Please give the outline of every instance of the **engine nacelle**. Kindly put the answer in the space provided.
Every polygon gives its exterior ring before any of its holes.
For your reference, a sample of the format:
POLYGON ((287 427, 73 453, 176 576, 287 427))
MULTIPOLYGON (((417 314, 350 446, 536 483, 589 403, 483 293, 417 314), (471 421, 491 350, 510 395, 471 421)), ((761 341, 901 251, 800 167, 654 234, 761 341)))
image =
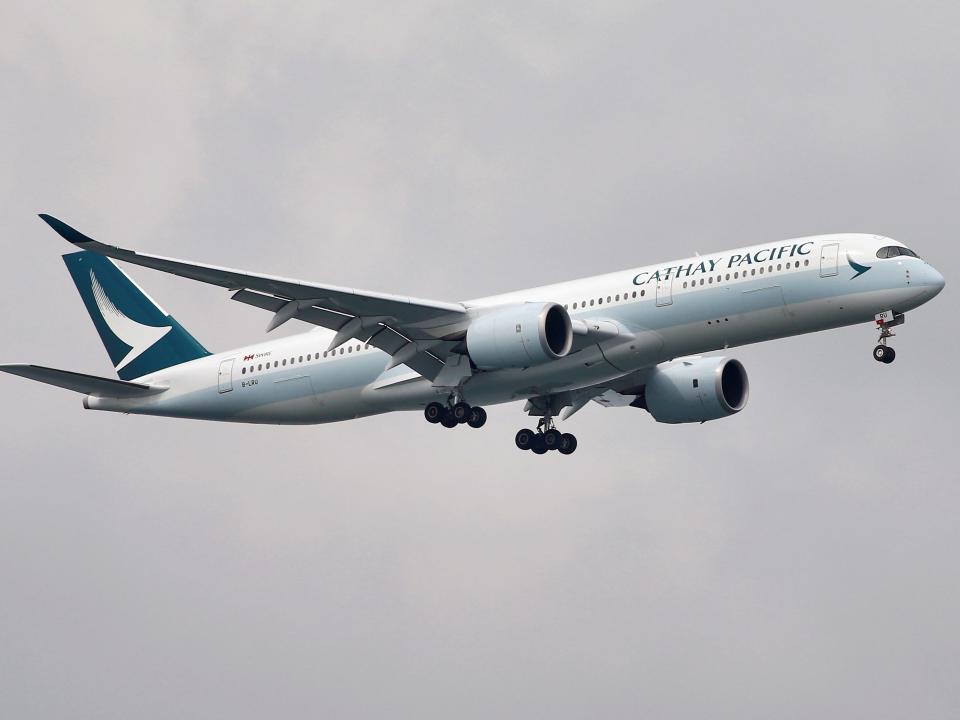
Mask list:
POLYGON ((472 321, 467 331, 466 342, 469 355, 478 368, 486 370, 529 367, 563 357, 570 351, 573 340, 572 324, 568 313, 562 306, 555 303, 524 303, 493 310, 472 321))
POLYGON ((749 391, 748 377, 744 367, 738 360, 720 357, 707 357, 680 361, 655 370, 647 382, 645 388, 645 406, 657 422, 672 423, 704 422, 733 415, 746 407, 749 391))

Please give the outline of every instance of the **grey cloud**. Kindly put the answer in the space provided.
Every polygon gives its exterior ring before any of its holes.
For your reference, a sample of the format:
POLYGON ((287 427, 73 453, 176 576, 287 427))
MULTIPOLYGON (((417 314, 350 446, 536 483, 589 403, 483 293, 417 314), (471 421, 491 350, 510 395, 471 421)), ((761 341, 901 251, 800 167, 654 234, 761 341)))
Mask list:
MULTIPOLYGON (((957 716, 960 638, 954 440, 958 402, 952 282, 958 262, 958 11, 954 3, 811 2, 796 6, 742 1, 727 3, 471 4, 189 3, 5 3, 0 19, 3 358, 106 374, 106 358, 57 255, 69 251, 34 215, 51 211, 96 237, 176 256, 441 299, 468 298, 738 245, 828 231, 874 231, 904 240, 944 272, 948 289, 898 330, 896 365, 883 368, 869 358, 874 330, 857 327, 735 350, 752 375, 752 403, 735 419, 693 427, 661 427, 639 410, 589 408, 569 422, 582 442, 574 457, 535 459, 514 450, 511 436, 525 421, 518 404, 493 408, 484 431, 443 433, 410 413, 313 428, 235 427, 83 412, 76 396, 5 377, 0 430, 0 715, 12 717, 450 717, 666 717, 957 716)), ((215 289, 135 268, 130 273, 211 348, 221 349, 261 337, 266 318, 215 289)))

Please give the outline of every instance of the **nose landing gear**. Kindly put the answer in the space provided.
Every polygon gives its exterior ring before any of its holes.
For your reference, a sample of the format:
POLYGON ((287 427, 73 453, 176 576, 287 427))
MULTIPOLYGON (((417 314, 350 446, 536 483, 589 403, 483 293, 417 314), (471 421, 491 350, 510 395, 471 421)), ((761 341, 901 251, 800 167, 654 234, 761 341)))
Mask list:
POLYGON ((890 328, 904 323, 905 317, 903 313, 896 313, 893 311, 886 311, 875 316, 876 323, 880 330, 879 344, 873 349, 873 356, 876 361, 888 364, 892 363, 896 356, 895 350, 887 345, 887 340, 895 335, 890 328))

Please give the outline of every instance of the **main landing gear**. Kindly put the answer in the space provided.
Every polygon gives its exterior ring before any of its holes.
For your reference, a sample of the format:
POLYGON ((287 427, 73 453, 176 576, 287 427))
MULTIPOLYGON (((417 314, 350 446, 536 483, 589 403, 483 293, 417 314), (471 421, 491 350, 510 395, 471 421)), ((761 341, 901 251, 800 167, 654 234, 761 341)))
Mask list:
POLYGON ((896 336, 889 328, 905 323, 905 318, 904 314, 891 311, 887 311, 876 316, 876 323, 880 330, 879 344, 873 349, 873 356, 876 361, 888 364, 892 363, 896 356, 895 350, 887 345, 887 339, 896 336))
POLYGON ((517 447, 522 450, 531 450, 536 454, 541 455, 551 450, 556 450, 565 455, 571 455, 577 448, 577 439, 573 434, 561 432, 555 428, 551 417, 547 416, 539 420, 537 430, 522 429, 517 432, 515 439, 517 447))
POLYGON ((432 402, 427 405, 424 411, 424 415, 427 421, 433 424, 440 424, 447 428, 453 428, 461 424, 466 424, 473 428, 481 428, 487 420, 487 412, 481 407, 475 407, 461 401, 445 405, 438 402, 432 402))

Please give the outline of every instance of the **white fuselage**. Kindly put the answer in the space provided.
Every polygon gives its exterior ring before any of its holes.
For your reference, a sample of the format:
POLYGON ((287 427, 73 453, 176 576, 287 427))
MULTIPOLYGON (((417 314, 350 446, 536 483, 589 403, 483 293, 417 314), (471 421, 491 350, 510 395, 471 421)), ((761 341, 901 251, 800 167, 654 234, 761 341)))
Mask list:
MULTIPOLYGON (((565 306, 571 318, 604 330, 603 340, 577 343, 567 356, 528 368, 475 372, 461 385, 465 400, 474 405, 486 405, 585 388, 617 380, 678 357, 869 321, 883 311, 907 312, 928 301, 943 287, 942 277, 924 261, 916 257, 876 258, 877 248, 895 243, 887 238, 859 233, 821 236, 748 247, 464 302, 469 311, 525 302, 555 302, 565 306)), ((168 387, 165 392, 145 398, 125 399, 90 396, 84 401, 88 408, 143 414, 253 423, 302 424, 331 422, 398 410, 414 410, 450 393, 402 365, 385 372, 390 357, 356 340, 327 353, 332 332, 318 329, 302 334, 239 348, 174 366, 140 379, 144 383, 168 387)))

